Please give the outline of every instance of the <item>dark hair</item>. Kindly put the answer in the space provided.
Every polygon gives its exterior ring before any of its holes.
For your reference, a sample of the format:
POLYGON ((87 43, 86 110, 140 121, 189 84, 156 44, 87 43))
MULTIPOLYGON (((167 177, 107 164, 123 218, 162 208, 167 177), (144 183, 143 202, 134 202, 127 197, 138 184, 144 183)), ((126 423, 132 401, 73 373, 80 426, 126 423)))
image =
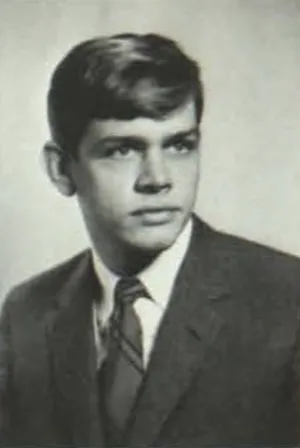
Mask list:
POLYGON ((175 42, 167 38, 154 34, 139 35, 135 34, 122 34, 109 37, 101 37, 86 41, 73 48, 58 65, 53 74, 48 95, 48 116, 52 139, 66 151, 75 153, 88 124, 93 119, 131 119, 141 116, 155 119, 163 117, 183 104, 189 98, 194 98, 197 121, 200 122, 203 108, 203 90, 197 63, 185 55, 175 42))

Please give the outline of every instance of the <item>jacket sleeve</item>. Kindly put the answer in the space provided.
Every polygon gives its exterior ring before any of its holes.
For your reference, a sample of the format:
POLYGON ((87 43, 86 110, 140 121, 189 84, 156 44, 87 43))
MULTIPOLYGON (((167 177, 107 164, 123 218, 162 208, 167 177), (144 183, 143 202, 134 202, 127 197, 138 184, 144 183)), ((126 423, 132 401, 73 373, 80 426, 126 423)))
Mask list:
POLYGON ((298 442, 300 445, 300 324, 298 324, 298 330, 296 340, 295 348, 294 367, 295 376, 296 382, 295 393, 297 412, 296 419, 297 417, 297 426, 298 430, 297 434, 298 438, 298 442))
POLYGON ((12 379, 10 374, 11 370, 11 358, 12 356, 10 344, 10 329, 8 311, 8 305, 6 301, 3 307, 0 317, 0 447, 6 446, 9 442, 9 435, 11 422, 9 405, 10 399, 10 383, 12 379))

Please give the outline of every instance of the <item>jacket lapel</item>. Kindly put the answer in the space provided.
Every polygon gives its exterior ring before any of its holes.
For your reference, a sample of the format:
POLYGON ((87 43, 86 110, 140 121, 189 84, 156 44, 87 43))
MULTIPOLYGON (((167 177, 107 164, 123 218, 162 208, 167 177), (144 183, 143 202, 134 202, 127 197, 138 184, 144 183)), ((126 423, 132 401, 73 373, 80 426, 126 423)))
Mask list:
POLYGON ((55 416, 60 423, 63 434, 67 435, 67 442, 79 446, 104 446, 103 444, 98 402, 98 392, 96 382, 96 355, 93 331, 92 312, 92 301, 99 299, 101 292, 99 285, 93 272, 89 253, 86 253, 81 260, 57 296, 57 309, 48 317, 47 330, 50 349, 50 360, 52 371, 55 402, 55 416))
POLYGON ((160 328, 144 382, 141 389, 139 399, 128 428, 126 443, 130 446, 140 446, 151 445, 157 437, 164 423, 188 387, 194 375, 199 369, 208 368, 209 360, 207 356, 212 345, 220 335, 224 322, 219 306, 229 295, 227 275, 224 268, 228 265, 221 252, 215 250, 212 243, 214 232, 205 225, 195 219, 193 234, 188 252, 176 281, 168 309, 165 315, 160 328))

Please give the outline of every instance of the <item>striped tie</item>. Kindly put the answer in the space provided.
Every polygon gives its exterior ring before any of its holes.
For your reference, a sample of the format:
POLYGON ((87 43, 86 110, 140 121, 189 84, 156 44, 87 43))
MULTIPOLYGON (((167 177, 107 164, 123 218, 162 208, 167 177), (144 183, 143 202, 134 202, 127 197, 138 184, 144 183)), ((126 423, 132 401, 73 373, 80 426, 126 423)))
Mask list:
POLYGON ((141 282, 136 277, 125 277, 118 281, 115 290, 115 306, 111 320, 107 343, 108 351, 104 369, 105 389, 105 409, 109 424, 115 434, 120 436, 124 431, 130 412, 133 408, 139 386, 140 386, 144 371, 143 364, 142 331, 140 323, 133 306, 134 302, 139 298, 150 297, 141 282))

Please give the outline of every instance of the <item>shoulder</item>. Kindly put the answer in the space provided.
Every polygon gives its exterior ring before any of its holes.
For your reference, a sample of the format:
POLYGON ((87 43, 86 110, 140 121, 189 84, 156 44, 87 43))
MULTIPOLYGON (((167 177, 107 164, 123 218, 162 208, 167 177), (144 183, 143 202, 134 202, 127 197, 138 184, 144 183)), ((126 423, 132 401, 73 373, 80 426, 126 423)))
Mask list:
POLYGON ((200 220, 196 219, 190 252, 196 261, 194 270, 195 288, 201 288, 203 281, 223 292, 230 300, 223 300, 224 307, 228 306, 228 312, 237 322, 241 322, 245 325, 250 322, 254 325, 258 325, 262 322, 266 329, 279 327, 284 329, 291 328, 292 333, 295 334, 295 328, 299 325, 300 317, 300 260, 296 257, 248 240, 221 232, 215 230, 200 220))
POLYGON ((300 258, 294 255, 286 253, 253 241, 221 231, 215 229, 197 217, 194 217, 194 231, 195 237, 193 242, 198 245, 200 251, 202 240, 209 243, 210 249, 222 253, 226 253, 230 256, 237 258, 239 262, 245 260, 249 265, 253 262, 270 266, 280 266, 283 268, 300 270, 300 258))
POLYGON ((218 265, 222 265, 222 269, 227 273, 229 279, 238 286, 239 282, 244 288, 274 291, 278 291, 276 295, 280 293, 293 293, 300 298, 300 258, 246 239, 215 230, 195 217, 194 226, 194 237, 192 241, 195 246, 193 250, 200 252, 203 250, 206 252, 207 263, 211 263, 211 269, 213 269, 218 265))
POLYGON ((35 310, 35 312, 43 312, 55 305, 56 298, 67 282, 74 278, 87 263, 90 258, 90 251, 86 250, 59 264, 44 272, 38 274, 15 286, 8 294, 4 301, 3 307, 4 311, 11 309, 18 309, 22 312, 30 310, 35 310))

